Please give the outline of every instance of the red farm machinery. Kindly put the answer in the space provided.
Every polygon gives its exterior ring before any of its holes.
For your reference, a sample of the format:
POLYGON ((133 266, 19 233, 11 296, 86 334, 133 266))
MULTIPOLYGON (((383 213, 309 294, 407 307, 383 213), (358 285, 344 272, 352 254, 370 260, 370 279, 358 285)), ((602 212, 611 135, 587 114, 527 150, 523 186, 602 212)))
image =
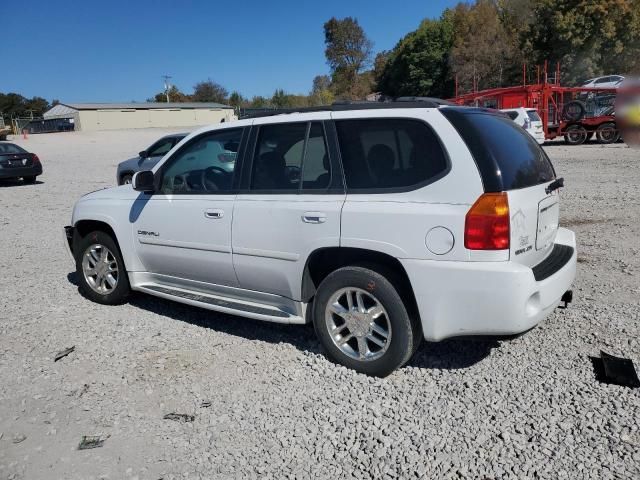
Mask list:
POLYGON ((560 85, 560 69, 558 64, 552 80, 548 79, 546 63, 543 68, 537 67, 537 83, 527 84, 526 77, 526 66, 523 66, 523 83, 519 86, 496 88, 459 94, 456 81, 456 96, 449 100, 460 105, 470 105, 488 108, 503 109, 522 107, 536 109, 542 120, 546 141, 562 136, 568 144, 579 145, 594 137, 601 143, 615 143, 620 137, 615 121, 614 106, 616 94, 616 88, 564 87, 560 85))

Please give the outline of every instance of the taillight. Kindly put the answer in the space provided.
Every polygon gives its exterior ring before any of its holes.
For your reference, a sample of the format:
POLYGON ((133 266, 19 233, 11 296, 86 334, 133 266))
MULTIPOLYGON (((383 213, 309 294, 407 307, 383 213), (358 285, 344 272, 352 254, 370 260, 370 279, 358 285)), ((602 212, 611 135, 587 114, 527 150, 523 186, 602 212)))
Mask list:
POLYGON ((480 196, 468 212, 465 219, 464 245, 467 249, 474 250, 495 250, 508 249, 510 245, 510 220, 508 198, 505 192, 499 193, 486 193, 480 196))
POLYGON ((39 157, 35 154, 32 153, 32 162, 36 164, 40 164, 40 162, 39 157))

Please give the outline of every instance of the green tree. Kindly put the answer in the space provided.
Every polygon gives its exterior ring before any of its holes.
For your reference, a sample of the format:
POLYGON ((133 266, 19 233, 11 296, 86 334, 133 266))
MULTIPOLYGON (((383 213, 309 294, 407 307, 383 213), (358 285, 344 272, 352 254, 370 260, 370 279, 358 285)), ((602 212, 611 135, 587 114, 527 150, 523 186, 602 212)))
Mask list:
POLYGON ((453 9, 452 14, 454 33, 454 41, 450 55, 450 63, 453 75, 457 77, 459 85, 465 90, 469 90, 474 86, 479 89, 492 88, 512 84, 513 78, 514 66, 521 64, 522 58, 516 46, 517 42, 513 32, 509 32, 503 25, 497 5, 493 0, 479 0, 474 4, 459 4, 453 9))
POLYGON ((308 105, 313 106, 330 105, 334 100, 334 96, 331 90, 331 80, 329 76, 325 75, 319 75, 313 78, 313 82, 312 89, 308 98, 308 105))
POLYGON ((246 100, 239 92, 235 91, 233 91, 230 95, 228 100, 229 104, 230 105, 234 107, 239 107, 243 106, 246 102, 246 100))
MULTIPOLYGON (((190 96, 182 92, 173 84, 169 89, 169 101, 172 102, 183 103, 192 101, 190 96)), ((167 101, 166 95, 167 94, 163 91, 153 95, 155 96, 146 100, 149 102, 161 102, 163 103, 167 101)))
POLYGON ((547 59, 553 65, 558 61, 561 65, 563 83, 569 84, 581 82, 590 77, 612 73, 628 73, 636 71, 640 68, 640 0, 533 0, 532 19, 528 28, 524 30, 521 38, 524 51, 531 61, 541 64, 547 59))
MULTIPOLYGON (((453 92, 449 63, 449 56, 453 41, 453 29, 452 12, 448 10, 443 13, 441 18, 436 20, 428 19, 423 20, 417 30, 406 35, 387 56, 384 66, 378 65, 376 69, 379 73, 378 84, 379 90, 386 95, 393 96, 426 96, 449 97, 453 92)), ((380 64, 383 59, 378 59, 380 64)))
POLYGON ((45 99, 41 97, 33 97, 29 99, 19 94, 11 92, 6 94, 0 92, 0 114, 6 118, 25 117, 39 117, 50 108, 49 102, 45 99))
POLYGON ((191 99, 195 102, 206 102, 227 103, 228 99, 228 92, 224 87, 210 79, 197 83, 194 87, 194 91, 191 99))
POLYGON ((264 108, 270 106, 268 101, 265 97, 261 96, 254 96, 249 103, 250 108, 264 108))
POLYGON ((362 82, 359 76, 369 65, 371 60, 373 44, 355 18, 349 17, 338 19, 334 17, 324 24, 325 42, 325 55, 332 74, 332 87, 337 97, 356 99, 361 95, 362 82))

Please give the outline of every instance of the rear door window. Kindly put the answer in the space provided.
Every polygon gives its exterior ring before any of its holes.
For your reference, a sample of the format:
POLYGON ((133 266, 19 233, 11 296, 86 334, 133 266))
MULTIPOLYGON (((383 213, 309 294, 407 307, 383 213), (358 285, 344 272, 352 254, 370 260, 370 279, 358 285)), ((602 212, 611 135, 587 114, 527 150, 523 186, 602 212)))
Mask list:
POLYGON ((260 191, 277 193, 282 192, 296 193, 302 191, 327 189, 331 180, 330 167, 324 129, 321 122, 273 124, 260 126, 253 162, 250 188, 254 191, 260 191))
POLYGON ((397 190, 404 191, 422 186, 443 176, 449 169, 448 158, 439 139, 431 127, 422 121, 410 119, 391 119, 380 119, 336 120, 336 126, 347 188, 351 192, 373 193, 397 190))
POLYGON ((548 157, 532 136, 505 117, 480 109, 442 108, 441 112, 453 125, 460 134, 472 153, 481 175, 485 192, 497 192, 524 188, 552 181, 555 177, 555 172, 548 157))

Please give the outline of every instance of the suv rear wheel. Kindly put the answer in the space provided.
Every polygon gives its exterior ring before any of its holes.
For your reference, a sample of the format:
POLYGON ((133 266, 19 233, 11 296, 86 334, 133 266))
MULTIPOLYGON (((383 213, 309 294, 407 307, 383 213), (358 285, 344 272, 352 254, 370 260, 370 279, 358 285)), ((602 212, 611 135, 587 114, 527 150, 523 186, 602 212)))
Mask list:
POLYGON ((325 278, 317 290, 313 306, 313 320, 316 333, 328 355, 333 361, 362 373, 383 377, 388 375, 408 361, 418 343, 415 337, 420 334, 419 329, 415 329, 405 306, 399 294, 387 278, 368 268, 349 266, 334 271, 325 278))
POLYGON ((130 293, 130 287, 127 274, 121 254, 117 245, 110 235, 102 231, 93 231, 79 240, 77 250, 75 254, 76 268, 80 289, 85 296, 95 302, 110 305, 120 304, 124 302, 130 293))

